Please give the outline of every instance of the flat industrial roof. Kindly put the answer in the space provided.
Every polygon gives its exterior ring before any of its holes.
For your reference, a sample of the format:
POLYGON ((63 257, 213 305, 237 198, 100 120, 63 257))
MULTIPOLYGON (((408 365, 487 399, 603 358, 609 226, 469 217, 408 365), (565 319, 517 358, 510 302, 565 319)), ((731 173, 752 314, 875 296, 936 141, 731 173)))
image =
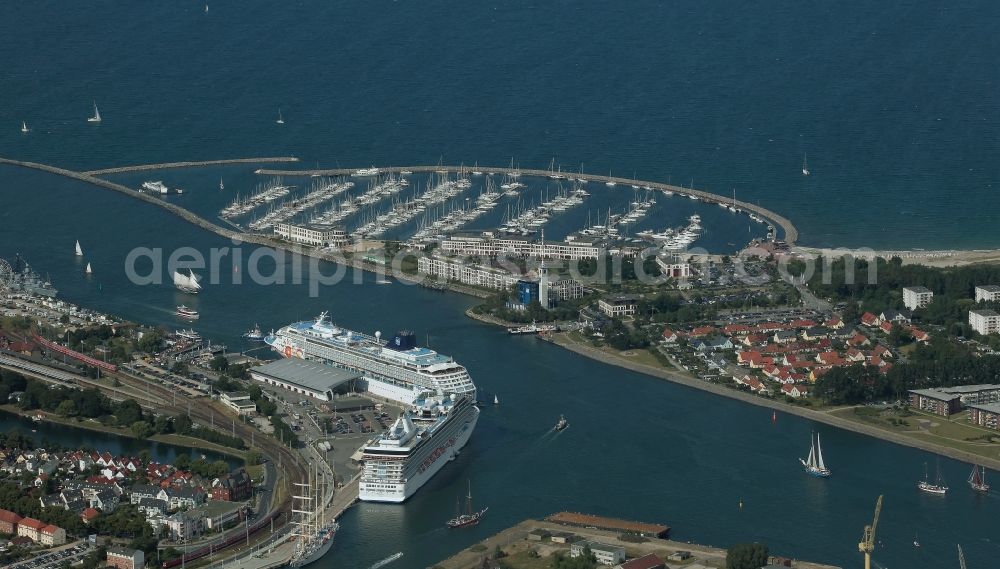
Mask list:
POLYGON ((358 373, 344 369, 326 365, 298 358, 286 358, 253 368, 250 372, 270 377, 283 382, 300 386, 319 392, 324 392, 360 377, 358 373))

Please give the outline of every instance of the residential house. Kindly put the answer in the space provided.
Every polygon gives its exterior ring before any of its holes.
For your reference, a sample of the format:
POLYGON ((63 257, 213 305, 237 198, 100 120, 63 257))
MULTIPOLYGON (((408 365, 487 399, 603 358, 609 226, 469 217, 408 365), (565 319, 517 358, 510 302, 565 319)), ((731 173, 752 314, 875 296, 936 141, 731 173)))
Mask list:
POLYGON ((245 469, 241 468, 236 471, 219 478, 213 481, 211 491, 212 500, 229 501, 242 501, 250 499, 253 493, 253 483, 245 469))
POLYGON ((616 569, 667 569, 664 561, 660 559, 657 555, 651 553, 640 557, 636 558, 623 563, 617 566, 616 569))
POLYGON ((118 569, 142 569, 145 565, 144 551, 140 550, 136 550, 116 546, 112 546, 107 548, 106 559, 106 566, 118 569))
POLYGON ((571 545, 570 552, 570 557, 578 557, 584 554, 585 549, 589 548, 590 552, 594 555, 598 563, 605 565, 615 565, 625 561, 625 551, 622 547, 590 541, 581 541, 571 545))

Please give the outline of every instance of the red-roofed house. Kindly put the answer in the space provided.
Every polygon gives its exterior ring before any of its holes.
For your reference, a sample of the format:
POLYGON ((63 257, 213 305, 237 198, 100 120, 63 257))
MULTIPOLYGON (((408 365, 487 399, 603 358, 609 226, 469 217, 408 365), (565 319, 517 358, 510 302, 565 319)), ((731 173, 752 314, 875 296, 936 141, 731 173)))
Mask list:
POLYGON ((0 533, 9 534, 13 535, 17 533, 17 527, 22 519, 18 514, 4 509, 0 509, 0 533))
POLYGON ((772 333, 779 330, 783 330, 789 327, 785 324, 774 322, 765 322, 757 325, 756 328, 757 331, 765 333, 772 333))
POLYGON ((64 529, 54 525, 46 525, 39 530, 39 540, 43 545, 50 546, 55 546, 64 545, 66 542, 66 533, 64 529))
POLYGON ((679 338, 677 333, 668 328, 664 328, 662 335, 664 342, 669 343, 675 343, 679 338))
POLYGON ((781 388, 781 392, 794 398, 799 398, 808 396, 808 391, 805 387, 796 385, 783 385, 781 388))
POLYGON ((40 542, 40 531, 48 525, 34 518, 24 518, 18 523, 17 530, 17 535, 28 538, 35 542, 40 542))
POLYGON ((770 334, 758 333, 756 334, 750 334, 746 336, 743 340, 743 344, 750 346, 754 346, 759 347, 767 344, 769 340, 770 334))
POLYGON ((812 320, 806 319, 801 319, 790 322, 790 326, 796 328, 812 328, 817 326, 816 322, 812 320))
POLYGON ((850 348, 846 353, 846 357, 847 361, 854 363, 859 363, 863 362, 867 359, 864 353, 856 348, 850 348))
POLYGON ((845 325, 841 319, 837 317, 832 317, 824 323, 825 327, 836 330, 842 329, 845 325))
POLYGON ((886 346, 879 345, 871 350, 871 356, 878 356, 884 358, 892 357, 892 352, 886 346))
POLYGON ((884 321, 879 325, 879 329, 883 332, 889 334, 887 333, 891 333, 893 326, 892 322, 888 321, 884 321))
POLYGON ((837 352, 830 351, 821 353, 816 356, 816 360, 820 363, 832 366, 843 365, 844 361, 837 352))
POLYGON ((930 342, 930 335, 925 332, 921 330, 916 328, 912 328, 911 333, 914 338, 917 342, 926 343, 930 342))
POLYGON ((91 507, 87 507, 81 514, 81 519, 85 524, 89 524, 95 520, 100 514, 99 511, 91 507))
POLYGON ((877 316, 869 312, 867 312, 862 315, 861 320, 861 324, 870 327, 874 327, 879 325, 879 320, 877 316))
POLYGON ((752 330, 750 327, 744 324, 727 324, 723 329, 723 334, 728 336, 749 334, 752 330))
POLYGON ((849 346, 858 347, 870 345, 870 340, 864 335, 860 333, 857 333, 845 342, 849 346))
POLYGON ((689 334, 692 337, 699 337, 717 333, 717 329, 711 326, 701 326, 693 329, 689 334))

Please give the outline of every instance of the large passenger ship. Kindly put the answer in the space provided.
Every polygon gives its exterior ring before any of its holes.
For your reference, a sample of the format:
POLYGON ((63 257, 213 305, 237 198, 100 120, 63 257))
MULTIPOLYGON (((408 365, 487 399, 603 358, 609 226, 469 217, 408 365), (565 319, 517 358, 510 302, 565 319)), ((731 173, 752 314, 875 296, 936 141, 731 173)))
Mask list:
POLYGON ((447 396, 424 393, 414 402, 412 408, 403 412, 389 430, 371 440, 362 450, 363 470, 359 485, 360 500, 401 503, 411 496, 449 461, 454 459, 468 441, 479 417, 479 410, 469 397, 452 394, 447 396))
POLYGON ((290 324, 265 337, 264 341, 284 357, 296 357, 318 361, 360 373, 368 391, 374 395, 409 405, 423 392, 454 394, 467 397, 471 403, 475 401, 476 389, 466 369, 451 358, 425 347, 418 347, 412 332, 400 332, 387 342, 383 342, 380 331, 373 336, 339 327, 330 322, 327 313, 323 313, 314 320, 290 324))

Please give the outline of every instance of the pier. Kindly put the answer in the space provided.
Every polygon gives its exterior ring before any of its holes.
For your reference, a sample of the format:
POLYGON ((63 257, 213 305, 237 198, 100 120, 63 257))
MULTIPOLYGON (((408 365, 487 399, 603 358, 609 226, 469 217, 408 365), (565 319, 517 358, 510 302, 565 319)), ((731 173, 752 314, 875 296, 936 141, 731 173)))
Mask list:
POLYGON ((298 157, 264 157, 260 158, 244 158, 201 161, 185 161, 166 163, 123 166, 82 172, 84 174, 92 176, 133 172, 155 170, 222 165, 245 164, 280 163, 298 162, 298 157))
MULTIPOLYGON (((785 242, 792 246, 797 241, 799 233, 794 224, 788 219, 773 211, 754 204, 705 191, 657 182, 593 174, 560 172, 567 179, 577 179, 603 183, 651 188, 655 190, 670 191, 679 196, 692 196, 702 201, 712 203, 732 204, 743 210, 755 213, 766 219, 777 228, 781 228, 785 242)), ((320 176, 348 176, 356 173, 356 169, 339 168, 335 169, 292 170, 260 169, 256 173, 260 175, 313 177, 320 176)), ((469 167, 449 165, 436 165, 432 166, 407 166, 379 168, 379 174, 398 174, 404 171, 419 173, 444 172, 453 173, 472 171, 469 167)), ((502 175, 511 174, 534 177, 548 177, 554 172, 547 170, 476 166, 475 170, 484 174, 502 175)))

